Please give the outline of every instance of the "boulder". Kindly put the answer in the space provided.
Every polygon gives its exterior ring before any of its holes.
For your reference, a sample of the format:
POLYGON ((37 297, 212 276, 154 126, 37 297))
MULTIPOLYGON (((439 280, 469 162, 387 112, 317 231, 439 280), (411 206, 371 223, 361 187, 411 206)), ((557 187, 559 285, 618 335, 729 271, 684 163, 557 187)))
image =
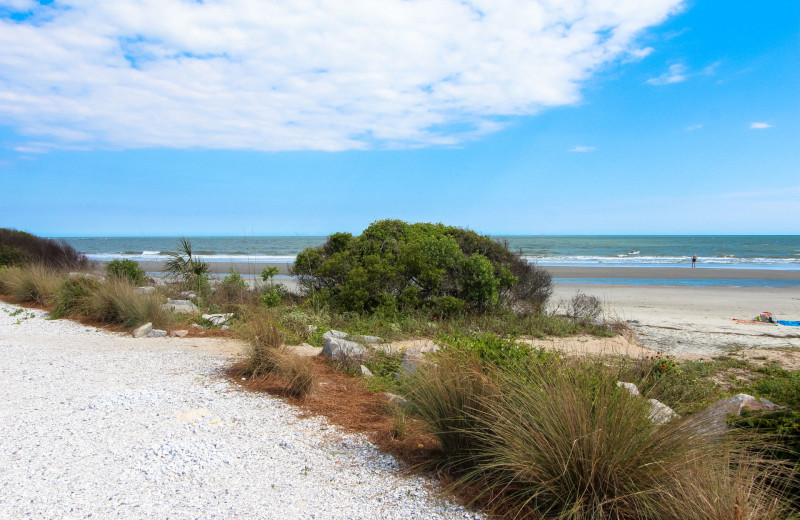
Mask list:
POLYGON ((346 339, 348 336, 348 334, 344 332, 335 330, 329 330, 323 334, 323 339, 327 341, 329 339, 346 339))
POLYGON ((149 322, 144 324, 137 328, 131 333, 134 338, 146 337, 153 329, 153 324, 149 322))
POLYGON ((680 418, 680 415, 677 414, 668 406, 655 399, 648 399, 651 405, 648 417, 654 424, 665 424, 676 418, 680 418))
POLYGON ((362 364, 360 367, 361 373, 363 377, 368 379, 374 377, 373 373, 365 366, 362 364))
POLYGON ((163 309, 178 313, 197 313, 199 310, 196 305, 192 302, 188 300, 171 300, 171 299, 161 306, 163 309))
POLYGON ((154 329, 147 333, 147 337, 165 337, 167 334, 166 330, 154 329))
POLYGON ((334 360, 353 359, 359 359, 365 357, 368 352, 367 348, 359 343, 354 342, 338 338, 327 338, 321 353, 334 360))
POLYGON ((346 339, 357 342, 362 343, 372 344, 381 342, 381 338, 373 336, 350 335, 346 337, 346 339))
POLYGON ((222 326, 232 319, 235 315, 232 313, 227 313, 223 314, 204 314, 200 317, 210 322, 213 326, 222 326))
POLYGON ((400 369, 396 376, 398 380, 404 377, 408 377, 416 373, 418 366, 425 362, 426 360, 425 356, 422 350, 418 349, 408 349, 404 351, 401 363, 400 369))
POLYGON ((190 299, 198 297, 197 296, 197 294, 193 291, 184 291, 179 294, 182 299, 190 300, 190 299))
POLYGON ((639 396, 640 392, 635 384, 627 382, 618 381, 617 384, 618 387, 622 387, 626 389, 634 396, 639 396))
POLYGON ((176 337, 180 338, 188 336, 189 332, 188 330, 176 330, 169 333, 170 338, 171 337, 176 337))
POLYGON ((759 399, 747 394, 737 394, 731 397, 714 402, 704 410, 693 415, 689 420, 700 432, 718 436, 724 435, 728 431, 727 419, 730 414, 739 416, 743 410, 762 411, 774 411, 784 408, 764 398, 759 399))
POLYGON ((150 294, 155 292, 156 288, 153 286, 141 286, 143 287, 138 287, 133 290, 137 293, 142 294, 150 294))

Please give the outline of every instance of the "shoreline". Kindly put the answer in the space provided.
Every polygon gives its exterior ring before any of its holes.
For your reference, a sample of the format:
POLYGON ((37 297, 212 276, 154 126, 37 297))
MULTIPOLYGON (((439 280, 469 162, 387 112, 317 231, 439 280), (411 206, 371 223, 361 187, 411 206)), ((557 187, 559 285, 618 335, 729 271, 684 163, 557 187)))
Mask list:
MULTIPOLYGON (((712 268, 700 267, 696 268, 660 267, 619 267, 597 266, 539 266, 551 274, 552 278, 605 279, 713 279, 796 280, 800 280, 800 270, 747 269, 737 268, 712 268)), ((265 267, 276 267, 280 269, 279 276, 290 276, 291 263, 247 262, 209 262, 210 274, 227 275, 232 268, 240 274, 258 276, 265 267)), ((163 270, 165 262, 159 261, 141 261, 138 265, 147 272, 158 272, 163 270)), ((98 269, 103 270, 108 262, 102 261, 92 262, 98 269)))

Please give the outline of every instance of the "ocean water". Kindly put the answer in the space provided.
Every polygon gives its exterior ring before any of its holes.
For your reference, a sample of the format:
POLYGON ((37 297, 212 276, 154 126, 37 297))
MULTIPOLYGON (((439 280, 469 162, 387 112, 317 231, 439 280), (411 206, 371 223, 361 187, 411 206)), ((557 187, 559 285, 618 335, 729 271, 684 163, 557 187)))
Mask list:
MULTIPOLYGON (((530 261, 546 266, 673 267, 687 267, 693 254, 698 255, 698 268, 719 268, 800 270, 800 236, 718 236, 498 236, 493 238, 506 242, 512 250, 519 251, 530 261)), ((189 237, 195 253, 208 262, 264 262, 291 263, 301 250, 323 244, 327 237, 189 237)), ((179 237, 62 237, 70 244, 93 260, 107 260, 127 258, 138 261, 157 261, 166 259, 169 252, 177 249, 179 237)))

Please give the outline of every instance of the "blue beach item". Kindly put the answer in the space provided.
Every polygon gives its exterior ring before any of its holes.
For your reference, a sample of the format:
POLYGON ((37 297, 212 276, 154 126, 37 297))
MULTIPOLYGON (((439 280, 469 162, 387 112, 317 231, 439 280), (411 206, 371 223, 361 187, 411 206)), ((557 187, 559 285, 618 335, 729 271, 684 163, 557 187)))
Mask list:
POLYGON ((779 320, 776 322, 781 325, 788 326, 799 326, 800 328, 800 321, 779 320))

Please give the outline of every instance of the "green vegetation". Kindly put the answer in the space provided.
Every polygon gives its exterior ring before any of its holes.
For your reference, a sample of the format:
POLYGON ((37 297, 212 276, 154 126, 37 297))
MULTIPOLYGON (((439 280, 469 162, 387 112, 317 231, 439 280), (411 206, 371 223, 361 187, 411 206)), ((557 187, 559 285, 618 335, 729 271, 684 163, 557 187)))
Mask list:
POLYGON ((114 259, 106 265, 106 272, 109 277, 116 277, 126 279, 132 284, 138 286, 146 285, 148 281, 145 271, 139 267, 138 262, 128 259, 118 260, 114 259))
POLYGON ((714 442, 679 419, 664 426, 656 426, 647 417, 649 402, 618 387, 619 369, 592 359, 567 358, 535 350, 519 357, 512 343, 485 336, 472 338, 460 337, 446 344, 431 364, 423 365, 405 386, 413 415, 422 419, 437 437, 443 450, 435 466, 452 480, 455 489, 475 497, 475 501, 502 517, 585 518, 779 518, 788 516, 778 497, 780 489, 764 479, 769 476, 778 483, 778 464, 771 465, 729 441, 714 442))
POLYGON ((360 236, 354 237, 348 233, 334 233, 321 248, 308 248, 297 256, 293 270, 314 303, 326 305, 343 312, 362 312, 390 317, 423 309, 436 317, 456 316, 465 311, 482 311, 513 303, 540 310, 551 293, 551 280, 549 275, 508 250, 506 246, 469 230, 436 224, 420 223, 410 224, 397 220, 384 220, 373 223, 360 236))
POLYGON ((51 239, 43 238, 24 232, 0 227, 0 266, 20 266, 28 264, 40 264, 47 267, 61 270, 80 269, 84 268, 89 264, 85 256, 79 253, 71 246, 63 241, 59 242, 51 239))
POLYGON ((57 287, 62 277, 61 273, 36 262, 18 267, 6 267, 0 268, 0 293, 5 294, 11 303, 34 303, 40 305, 48 305, 53 301, 57 287))
POLYGON ((165 273, 180 279, 183 285, 187 288, 196 291, 201 294, 206 296, 210 291, 210 286, 208 278, 209 268, 208 264, 202 261, 196 256, 193 253, 191 242, 187 239, 182 237, 179 242, 178 251, 169 253, 169 259, 165 265, 165 273))

